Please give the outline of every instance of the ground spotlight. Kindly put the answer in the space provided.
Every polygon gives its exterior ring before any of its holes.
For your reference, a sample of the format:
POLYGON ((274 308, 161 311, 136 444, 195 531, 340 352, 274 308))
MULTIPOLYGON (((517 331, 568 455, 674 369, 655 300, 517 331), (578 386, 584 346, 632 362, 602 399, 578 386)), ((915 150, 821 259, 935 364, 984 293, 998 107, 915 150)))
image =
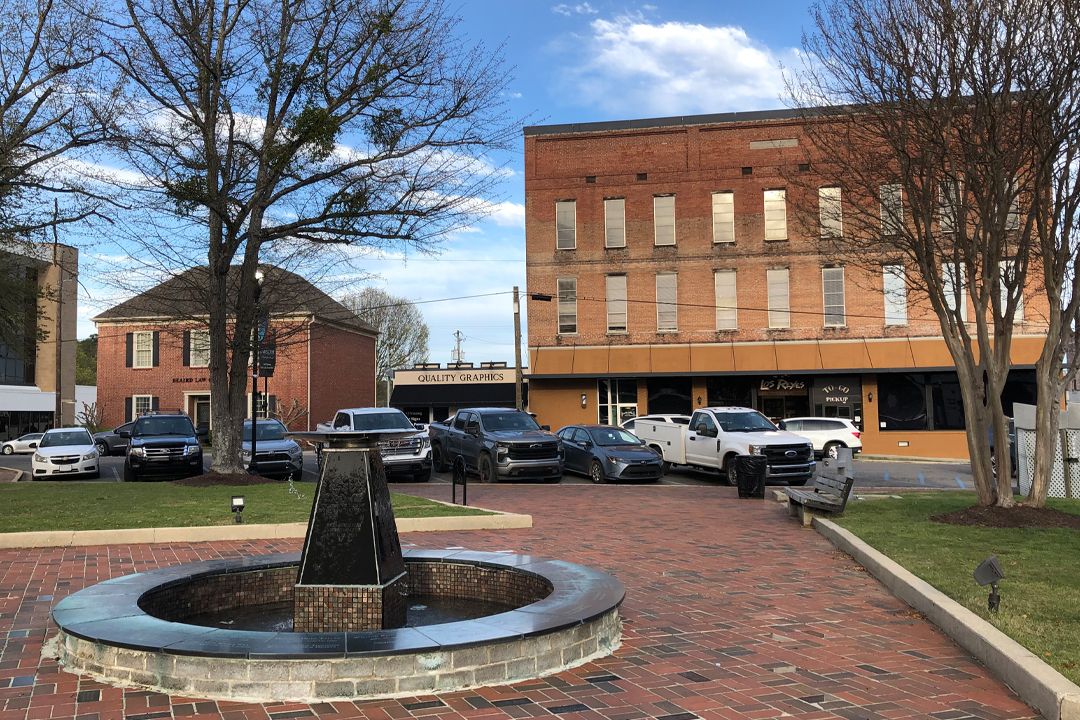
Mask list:
POLYGON ((991 556, 979 564, 974 573, 974 578, 979 585, 983 586, 990 585, 991 590, 988 599, 988 610, 991 612, 997 612, 999 608, 1001 599, 998 592, 997 583, 1005 577, 996 557, 997 556, 991 556))
POLYGON ((243 496, 232 496, 231 501, 231 509, 235 517, 235 523, 239 524, 243 523, 243 512, 245 505, 245 500, 243 496))

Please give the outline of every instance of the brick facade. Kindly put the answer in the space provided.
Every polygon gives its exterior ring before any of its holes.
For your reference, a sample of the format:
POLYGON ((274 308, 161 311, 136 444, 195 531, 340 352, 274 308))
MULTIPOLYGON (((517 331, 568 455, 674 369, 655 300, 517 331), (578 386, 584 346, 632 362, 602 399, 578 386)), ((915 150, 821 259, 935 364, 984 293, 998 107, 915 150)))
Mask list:
MULTIPOLYGON (((901 442, 887 432, 889 421, 873 402, 878 370, 943 372, 953 367, 928 299, 908 291, 906 324, 886 326, 882 270, 844 267, 844 321, 839 327, 825 327, 822 271, 836 260, 818 253, 818 196, 801 121, 779 112, 611 123, 526 128, 525 137, 526 260, 528 293, 552 296, 552 302, 528 300, 531 407, 552 428, 575 422, 606 421, 600 378, 634 380, 624 390, 637 398, 635 413, 676 411, 652 409, 648 396, 662 394, 659 378, 683 378, 684 413, 711 403, 723 383, 740 379, 753 385, 752 401, 760 408, 769 379, 801 378, 805 400, 788 405, 814 415, 813 391, 840 375, 857 390, 848 412, 857 407, 870 451, 882 454, 958 457, 966 454, 961 432, 909 432, 901 442), (779 269, 789 270, 790 327, 770 329, 766 273, 779 269), (715 272, 734 270, 736 282, 737 328, 717 330, 715 272), (626 274, 626 332, 608 332, 605 277, 626 274), (658 332, 657 273, 676 273, 677 330, 658 332), (786 189, 786 240, 765 239, 765 191, 786 189), (733 193, 734 242, 714 242, 713 193, 733 193), (577 332, 558 332, 559 278, 576 279, 577 332), (674 195, 674 245, 655 245, 654 197, 674 195), (624 199, 625 247, 605 247, 605 199, 624 199), (574 249, 557 249, 557 202, 574 201, 574 249)), ((1045 297, 1034 293, 1026 299, 1024 321, 1015 328, 1013 356, 1016 367, 1031 367, 1041 350, 1045 297)))

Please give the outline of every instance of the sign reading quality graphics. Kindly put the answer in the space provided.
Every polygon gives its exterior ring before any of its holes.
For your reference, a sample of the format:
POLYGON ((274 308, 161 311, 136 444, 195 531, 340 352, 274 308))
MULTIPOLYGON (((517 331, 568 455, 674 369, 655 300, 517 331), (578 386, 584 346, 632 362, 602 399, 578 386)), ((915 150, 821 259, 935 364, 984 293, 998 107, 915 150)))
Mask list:
POLYGON ((398 384, 422 384, 426 385, 445 384, 468 384, 513 382, 513 375, 504 370, 443 370, 413 373, 405 371, 396 371, 394 381, 398 384))

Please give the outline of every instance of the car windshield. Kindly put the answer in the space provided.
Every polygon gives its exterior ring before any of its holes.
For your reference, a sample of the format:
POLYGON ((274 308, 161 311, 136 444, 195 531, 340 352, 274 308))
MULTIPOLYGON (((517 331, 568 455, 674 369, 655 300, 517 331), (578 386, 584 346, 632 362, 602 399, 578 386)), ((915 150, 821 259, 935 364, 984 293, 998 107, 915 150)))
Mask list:
POLYGON ((44 435, 39 445, 40 448, 79 445, 91 445, 94 443, 86 430, 73 430, 71 431, 65 431, 51 432, 44 435))
POLYGON ((415 428, 409 419, 400 411, 369 413, 353 415, 353 430, 358 431, 395 430, 414 430, 415 428))
POLYGON ((539 426, 529 414, 521 412, 506 412, 490 413, 481 415, 482 421, 485 428, 490 431, 517 431, 538 430, 539 426))
MULTIPOLYGON (((280 422, 259 422, 257 426, 256 441, 266 441, 283 440, 286 429, 280 422)), ((243 439, 246 443, 251 441, 251 422, 245 422, 243 430, 243 439)))
POLYGON ((636 445, 640 445, 644 442, 623 429, 609 428, 594 428, 589 430, 589 433, 596 445, 601 446, 636 445))
POLYGON ((770 431, 777 430, 776 426, 763 415, 755 411, 745 412, 724 412, 716 413, 716 417, 722 429, 726 432, 739 432, 770 431))
POLYGON ((140 436, 150 436, 173 435, 194 436, 194 428, 187 416, 150 416, 139 419, 135 426, 133 434, 140 436))

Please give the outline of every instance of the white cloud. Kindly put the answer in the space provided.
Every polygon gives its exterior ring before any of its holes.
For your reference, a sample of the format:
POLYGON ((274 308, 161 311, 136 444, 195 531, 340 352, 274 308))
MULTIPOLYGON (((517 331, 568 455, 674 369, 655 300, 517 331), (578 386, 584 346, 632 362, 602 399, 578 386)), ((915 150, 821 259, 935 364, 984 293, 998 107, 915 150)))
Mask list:
POLYGON ((781 65, 795 65, 800 51, 794 48, 775 51, 750 37, 743 28, 735 26, 714 26, 682 22, 650 22, 640 15, 624 15, 613 19, 596 18, 590 22, 590 35, 577 45, 583 53, 566 72, 579 97, 612 113, 640 117, 644 115, 670 115, 770 108, 777 107, 784 90, 781 65))
POLYGON ((485 206, 489 213, 487 219, 496 225, 503 227, 509 227, 524 230, 525 218, 525 208, 523 204, 507 201, 492 204, 485 206))
POLYGON ((566 16, 579 15, 593 15, 598 14, 598 10, 592 7, 590 3, 586 2, 574 5, 564 4, 559 4, 552 7, 552 11, 558 14, 566 16))

